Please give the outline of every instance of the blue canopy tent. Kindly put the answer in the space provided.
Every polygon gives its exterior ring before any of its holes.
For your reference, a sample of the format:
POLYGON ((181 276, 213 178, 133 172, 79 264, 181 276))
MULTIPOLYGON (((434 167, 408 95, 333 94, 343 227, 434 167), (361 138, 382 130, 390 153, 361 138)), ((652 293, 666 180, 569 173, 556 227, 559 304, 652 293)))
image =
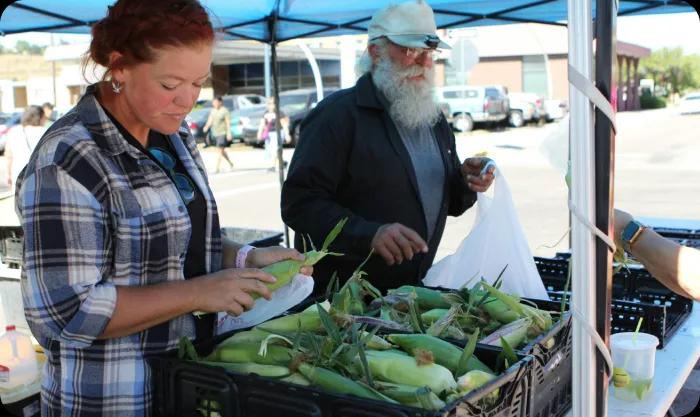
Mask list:
MULTIPOLYGON (((376 10, 393 2, 389 0, 360 0, 337 2, 322 0, 259 0, 255 1, 203 0, 202 2, 212 13, 215 26, 224 30, 228 39, 246 39, 264 42, 281 42, 296 38, 318 36, 332 36, 365 32, 372 14, 376 10), (274 31, 270 25, 274 22, 274 31)), ((428 0, 434 10, 438 28, 449 28, 530 22, 565 26, 567 18, 567 0, 428 0)), ((21 0, 12 4, 3 12, 0 27, 0 35, 4 35, 32 31, 42 31, 78 33, 89 33, 90 25, 105 16, 107 5, 114 3, 108 0, 61 0, 60 5, 54 0, 21 0)), ((674 0, 620 0, 618 16, 694 11, 685 2, 674 0)))
MULTIPOLYGON (((607 392, 606 346, 610 332, 611 253, 604 239, 610 228, 613 175, 611 168, 614 155, 614 115, 610 106, 612 70, 614 64, 616 16, 667 13, 694 12, 693 8, 684 2, 675 0, 596 0, 593 5, 591 0, 426 0, 434 10, 438 29, 529 22, 569 27, 570 132, 572 173, 570 205, 572 215, 572 294, 571 307, 574 314, 573 349, 573 412, 575 416, 605 416, 607 392), (593 72, 593 19, 596 33, 595 76, 593 72), (592 342, 600 347, 597 353, 592 342)), ((311 0, 200 0, 211 11, 213 24, 223 32, 225 39, 257 40, 271 45, 273 67, 276 71, 276 45, 289 39, 364 33, 374 11, 388 4, 403 0, 357 0, 347 1, 311 0)), ((1 14, 0 35, 37 31, 64 33, 89 33, 90 25, 104 16, 112 0, 62 0, 59 6, 55 0, 22 0, 12 4, 1 14)), ((278 74, 273 70, 274 94, 278 97, 278 74)), ((285 179, 280 165, 280 183, 285 179)))

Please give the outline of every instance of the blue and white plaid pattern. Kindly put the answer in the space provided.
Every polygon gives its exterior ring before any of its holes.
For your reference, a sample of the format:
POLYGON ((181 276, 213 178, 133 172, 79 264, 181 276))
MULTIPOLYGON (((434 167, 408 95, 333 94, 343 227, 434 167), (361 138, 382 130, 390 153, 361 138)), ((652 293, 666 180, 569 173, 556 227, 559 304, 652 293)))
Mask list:
MULTIPOLYGON (((22 276, 22 291, 26 318, 34 335, 45 350, 47 359, 42 387, 42 415, 47 416, 146 416, 151 414, 152 397, 151 372, 145 359, 176 347, 180 336, 195 337, 194 317, 188 314, 136 334, 109 340, 96 339, 110 319, 116 304, 116 286, 140 286, 184 279, 183 268, 190 235, 190 219, 179 193, 171 181, 155 163, 123 138, 95 98, 95 86, 91 86, 74 109, 51 126, 38 145, 17 184, 16 207, 24 232, 24 252, 22 276)), ((206 269, 211 273, 221 268, 221 239, 216 205, 208 184, 202 160, 187 126, 183 124, 178 133, 170 136, 173 149, 204 196, 207 204, 206 237, 206 269)))

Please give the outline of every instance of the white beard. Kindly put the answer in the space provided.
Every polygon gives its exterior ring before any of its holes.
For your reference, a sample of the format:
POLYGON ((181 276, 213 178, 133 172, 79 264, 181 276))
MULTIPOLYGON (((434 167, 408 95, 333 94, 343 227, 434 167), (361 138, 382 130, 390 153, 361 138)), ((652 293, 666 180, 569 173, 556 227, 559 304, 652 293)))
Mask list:
POLYGON ((434 99, 432 90, 434 85, 434 69, 416 65, 403 69, 394 64, 387 56, 381 56, 372 71, 373 80, 376 86, 385 96, 390 103, 389 112, 393 121, 407 128, 412 129, 424 126, 433 126, 439 119, 441 111, 434 99), (408 77, 423 75, 425 79, 420 81, 408 80, 408 77))

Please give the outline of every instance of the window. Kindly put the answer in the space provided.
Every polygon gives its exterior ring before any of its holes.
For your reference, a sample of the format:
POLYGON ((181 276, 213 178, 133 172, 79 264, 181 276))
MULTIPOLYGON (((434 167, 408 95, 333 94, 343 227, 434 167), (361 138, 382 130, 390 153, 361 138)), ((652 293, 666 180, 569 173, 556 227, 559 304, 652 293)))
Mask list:
POLYGON ((23 108, 27 107, 28 103, 27 96, 27 91, 25 86, 18 86, 14 88, 14 104, 15 108, 23 108))
POLYGON ((548 90, 548 83, 545 56, 543 55, 531 55, 529 56, 523 56, 522 79, 523 91, 535 93, 545 97, 549 97, 548 90))

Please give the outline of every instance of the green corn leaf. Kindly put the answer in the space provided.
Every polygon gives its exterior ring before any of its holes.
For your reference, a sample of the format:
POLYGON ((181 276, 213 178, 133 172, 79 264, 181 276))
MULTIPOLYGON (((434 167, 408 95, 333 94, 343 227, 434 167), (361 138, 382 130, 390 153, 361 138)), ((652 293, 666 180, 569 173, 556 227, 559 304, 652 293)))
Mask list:
POLYGON ((514 363, 518 360, 513 348, 510 345, 503 337, 500 338, 501 346, 502 346, 506 361, 506 368, 503 369, 507 369, 508 365, 508 363, 514 363))
POLYGON ((338 278, 337 271, 334 271, 331 277, 326 289, 325 298, 328 300, 332 300, 334 299, 334 295, 338 293, 339 291, 339 280, 338 278))
POLYGON ((417 312, 417 304, 415 300, 415 297, 411 297, 408 302, 409 314, 409 318, 411 325, 416 332, 425 333, 425 330, 422 323, 420 317, 417 312))
POLYGON ((339 329, 336 324, 328 313, 320 304, 316 303, 317 308, 319 316, 324 327, 328 335, 335 344, 340 344, 342 341, 339 329))
POLYGON ((326 251, 329 247, 331 243, 335 240, 348 220, 347 217, 339 221, 336 225, 327 236, 320 251, 326 251))
POLYGON ((469 337, 468 341, 460 357, 455 375, 458 376, 464 375, 467 371, 467 366, 469 360, 473 354, 479 337, 479 329, 477 328, 469 337))
POLYGON ((184 336, 180 338, 178 346, 178 358, 186 360, 199 361, 200 359, 196 350, 190 339, 184 336))
POLYGON ((496 288, 500 288, 502 284, 502 276, 507 268, 508 266, 508 264, 506 264, 499 274, 494 282, 494 287, 496 288))

